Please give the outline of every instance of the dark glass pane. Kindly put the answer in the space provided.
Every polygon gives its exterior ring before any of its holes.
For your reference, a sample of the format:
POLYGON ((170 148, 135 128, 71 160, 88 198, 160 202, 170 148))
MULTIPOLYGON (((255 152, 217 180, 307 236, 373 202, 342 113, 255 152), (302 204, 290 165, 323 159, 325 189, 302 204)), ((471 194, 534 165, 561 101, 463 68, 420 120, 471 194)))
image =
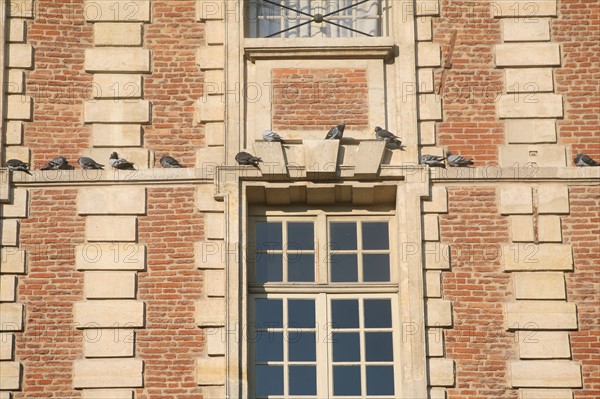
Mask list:
POLYGON ((364 300, 365 328, 392 328, 391 313, 391 301, 388 299, 367 299, 369 300, 364 300))
POLYGON ((290 222, 287 225, 288 231, 288 235, 287 250, 314 250, 314 227, 313 223, 297 222, 290 222))
POLYGON ((289 358, 290 361, 316 361, 316 348, 315 333, 311 332, 293 331, 288 332, 289 358))
POLYGON ((262 397, 272 395, 283 395, 283 366, 278 366, 256 365, 256 396, 262 397))
POLYGON ((334 396, 338 396, 361 395, 361 385, 360 366, 333 366, 333 374, 334 396))
POLYGON ((282 222, 258 222, 255 224, 256 232, 256 242, 257 250, 282 250, 282 222))
POLYGON ((367 396, 388 395, 394 395, 394 377, 393 366, 366 366, 367 390, 367 396))
POLYGON ((366 361, 393 361, 393 355, 392 332, 367 332, 365 335, 366 357, 366 361))
POLYGON ((367 250, 382 250, 389 249, 389 231, 387 222, 362 222, 362 249, 367 250))
POLYGON ((356 362, 360 361, 360 337, 358 332, 354 333, 341 333, 337 332, 332 334, 333 354, 333 362, 356 362))
POLYGON ((358 309, 358 300, 332 300, 332 328, 359 328, 358 309))
POLYGON ((316 366, 289 366, 289 395, 316 395, 316 366))
POLYGON ((256 260, 256 282, 280 282, 283 280, 283 276, 282 272, 283 268, 283 261, 282 254, 258 254, 256 260))
POLYGON ((333 250, 357 250, 357 244, 356 223, 352 222, 331 222, 330 225, 330 240, 331 238, 330 247, 333 250))
POLYGON ((314 282, 315 280, 314 271, 315 267, 314 254, 292 254, 288 253, 288 282, 314 282))
POLYGON ((390 281, 390 275, 389 254, 363 254, 363 281, 368 282, 385 282, 390 281))
POLYGON ((256 337, 256 353, 255 358, 256 362, 283 361, 283 332, 266 332, 257 332, 256 337))
POLYGON ((291 328, 315 328, 315 307, 314 300, 288 300, 288 326, 291 328))
POLYGON ((331 282, 358 282, 358 271, 357 254, 332 254, 330 258, 331 262, 331 282))
POLYGON ((282 320, 283 308, 281 299, 267 299, 257 298, 255 302, 256 322, 257 328, 282 328, 283 323, 282 320))

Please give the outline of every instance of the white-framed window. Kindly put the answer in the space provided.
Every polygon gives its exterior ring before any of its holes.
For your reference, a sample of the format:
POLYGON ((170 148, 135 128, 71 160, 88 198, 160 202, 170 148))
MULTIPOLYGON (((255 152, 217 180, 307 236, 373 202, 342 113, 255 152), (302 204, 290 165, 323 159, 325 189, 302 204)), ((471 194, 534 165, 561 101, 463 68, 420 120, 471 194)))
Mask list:
POLYGON ((280 38, 323 37, 375 37, 383 35, 383 20, 382 16, 387 0, 248 0, 246 8, 246 36, 253 38, 275 37, 280 38))
POLYGON ((397 276, 393 266, 395 254, 391 249, 395 228, 394 218, 390 211, 359 213, 353 212, 344 213, 313 210, 300 213, 250 216, 248 226, 249 239, 248 253, 249 325, 248 329, 249 355, 249 397, 258 398, 394 398, 399 390, 399 328, 397 295, 398 291, 397 276))

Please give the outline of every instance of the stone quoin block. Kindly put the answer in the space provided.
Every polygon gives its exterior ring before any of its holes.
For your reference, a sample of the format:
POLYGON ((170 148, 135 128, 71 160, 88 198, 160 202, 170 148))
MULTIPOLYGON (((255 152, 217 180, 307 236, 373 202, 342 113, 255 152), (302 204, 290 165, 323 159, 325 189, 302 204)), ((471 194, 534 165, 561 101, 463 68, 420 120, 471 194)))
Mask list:
POLYGON ((94 44, 97 46, 142 46, 142 23, 94 23, 94 44))
POLYGON ((424 214, 423 217, 423 241, 439 241, 439 223, 437 214, 424 214))
POLYGON ((212 184, 199 184, 196 190, 196 204, 199 211, 204 212, 224 212, 224 201, 217 201, 215 198, 215 186, 212 184))
POLYGON ((425 263, 424 267, 428 270, 450 270, 450 246, 447 244, 443 244, 436 242, 424 242, 425 259, 425 263))
POLYGON ((515 93, 500 96, 498 104, 498 114, 500 118, 559 118, 563 116, 563 99, 562 95, 550 93, 515 93))
POLYGON ((534 242, 534 234, 533 217, 530 215, 510 215, 510 234, 512 242, 534 242))
POLYGON ((196 55, 196 62, 201 70, 218 69, 224 69, 224 64, 225 52, 223 46, 203 46, 198 48, 196 55))
POLYGON ((508 330, 537 330, 541 329, 552 330, 558 330, 577 329, 577 324, 576 304, 560 301, 547 301, 531 300, 529 301, 519 301, 505 304, 506 317, 505 318, 508 330))
POLYGON ((89 22, 134 22, 138 21, 143 22, 149 22, 151 15, 151 4, 150 0, 112 0, 108 1, 86 0, 84 6, 84 18, 89 22))
POLYGON ((2 361, 13 360, 14 354, 14 343, 15 341, 14 334, 0 333, 0 360, 2 361))
POLYGON ((581 387, 582 383, 581 378, 581 366, 577 363, 568 361, 552 360, 529 360, 525 361, 509 362, 509 380, 512 387, 546 387, 567 388, 565 387, 576 388, 581 387))
POLYGON ((81 215, 100 215, 119 214, 140 215, 146 213, 146 191, 145 187, 139 186, 115 186, 113 187, 87 187, 79 189, 77 200, 78 213, 81 215))
POLYGON ((16 298, 17 277, 13 275, 0 275, 0 302, 15 302, 16 298))
POLYGON ((538 218, 538 238, 539 242, 562 242, 561 218, 557 215, 540 215, 538 218))
POLYGON ((441 97, 435 94, 422 94, 418 96, 419 100, 418 102, 419 116, 419 121, 437 121, 442 120, 442 101, 441 97))
POLYGON ((97 301, 85 301, 74 303, 74 310, 75 320, 78 329, 117 328, 129 328, 144 327, 144 316, 145 306, 144 302, 129 300, 107 300, 97 301))
POLYGON ((196 264, 199 269, 223 269, 225 266, 225 259, 226 253, 225 248, 225 244, 223 240, 208 240, 195 243, 195 260, 196 264))
POLYGON ((221 20, 224 18, 225 8, 228 3, 220 2, 215 2, 212 0, 196 0, 196 21, 221 20))
POLYGON ((532 214, 533 210, 533 206, 532 191, 531 187, 525 187, 518 185, 510 185, 501 187, 500 192, 500 213, 504 215, 509 214, 532 214))
MULTIPOLYGON (((525 93, 546 92, 551 92, 554 90, 553 73, 552 68, 526 68, 524 69, 505 69, 505 86, 508 93, 521 92, 525 93)), ((529 98, 535 98, 533 95, 529 98)))
POLYGON ((142 127, 138 124, 94 124, 92 127, 92 147, 137 147, 142 145, 142 127))
POLYGON ((432 17, 421 17, 416 19, 417 33, 417 41, 432 41, 432 17))
POLYGON ((136 295, 136 273, 125 271, 85 271, 84 290, 86 299, 134 299, 136 295))
POLYGON ((212 270, 208 269, 210 270, 205 270, 205 292, 208 297, 225 297, 225 270, 212 270))
POLYGON ((423 212, 428 213, 446 213, 448 209, 447 206, 447 191, 446 187, 438 186, 432 186, 431 191, 430 200, 423 201, 423 212))
POLYGON ((550 41, 550 22, 549 18, 527 18, 523 19, 515 18, 505 18, 501 20, 503 38, 504 42, 523 42, 546 41, 550 41))
POLYGON ((28 69, 33 66, 33 47, 28 44, 8 44, 8 68, 19 68, 28 69))
POLYGON ((196 306, 196 322, 200 327, 207 326, 207 327, 214 326, 224 326, 225 322, 225 300, 220 298, 208 298, 197 301, 196 306))
POLYGON ((132 242, 137 239, 137 218, 134 216, 88 216, 86 219, 86 239, 89 241, 127 241, 132 242))
POLYGON ((439 67, 441 64, 441 48, 438 43, 430 42, 422 42, 417 44, 417 59, 418 67, 439 67))
POLYGON ((564 358, 571 358, 571 353, 569 339, 569 333, 564 331, 516 331, 519 350, 519 357, 522 359, 541 359, 564 358))
MULTIPOLYGON (((436 145, 436 122, 419 122, 420 130, 420 143, 423 145, 436 145)), ((421 153, 426 153, 426 150, 421 153)))
POLYGON ((447 398, 446 394, 446 390, 443 388, 430 388, 429 391, 429 399, 445 399, 447 398))
POLYGON ((7 93, 12 94, 23 94, 25 87, 25 71, 20 69, 9 69, 8 74, 8 78, 6 84, 7 93))
POLYGON ((93 78, 93 88, 92 93, 94 98, 126 98, 130 99, 137 98, 142 98, 143 90, 142 76, 135 74, 110 74, 96 73, 93 78))
POLYGON ((439 0, 416 0, 415 5, 416 9, 414 10, 416 16, 428 16, 439 15, 440 11, 440 7, 439 0))
POLYGON ((26 25, 25 20, 12 18, 7 20, 9 26, 9 30, 8 34, 9 42, 14 43, 21 43, 25 41, 26 25))
POLYGON ((13 191, 13 196, 12 203, 2 205, 2 216, 5 218, 26 218, 28 213, 28 190, 24 188, 15 188, 13 191))
POLYGON ((6 247, 4 248, 0 248, 0 272, 4 274, 24 274, 26 270, 26 251, 17 249, 16 247, 6 247))
POLYGON ((561 272, 518 272, 512 274, 514 285, 515 299, 566 299, 565 284, 564 274, 561 272))
POLYGON ((224 328, 212 328, 204 330, 206 338, 207 348, 207 354, 210 356, 221 356, 225 354, 226 348, 226 336, 224 328))
POLYGON ((538 188, 538 211, 542 214, 569 214, 569 191, 567 186, 551 185, 540 185, 538 188))
POLYGON ((451 302, 447 300, 435 299, 427 300, 426 311, 426 323, 428 327, 452 327, 452 306, 451 302))
POLYGON ((557 139, 556 134, 556 121, 553 119, 508 119, 506 122, 506 130, 509 144, 530 143, 556 143, 557 139))
POLYGON ((85 50, 85 62, 84 67, 87 72, 130 72, 147 73, 151 71, 151 54, 149 50, 140 48, 106 47, 100 47, 85 50))
POLYGON ((1 245, 7 247, 14 247, 18 245, 18 240, 19 222, 14 219, 4 219, 0 221, 1 245))
POLYGON ((430 328, 426 330, 427 332, 427 357, 444 357, 444 333, 442 328, 430 328))
POLYGON ((34 0, 10 0, 8 7, 8 15, 12 18, 32 18, 34 15, 34 0))
POLYGON ((206 238, 211 239, 220 240, 224 239, 225 218, 223 213, 204 213, 204 223, 206 238))
POLYGON ((17 362, 0 362, 0 388, 3 390, 19 390, 21 386, 21 364, 17 362))
POLYGON ((218 20, 207 20, 206 23, 206 44, 211 45, 223 44, 225 40, 225 22, 218 20))
POLYGON ((93 102, 86 102, 84 108, 84 123, 149 123, 151 119, 151 105, 149 101, 145 100, 137 100, 133 101, 123 100, 100 100, 93 102))
POLYGON ((79 245, 75 247, 75 265, 77 270, 144 270, 146 265, 146 246, 130 243, 119 243, 113 242, 111 243, 90 243, 79 245))
POLYGON ((224 120, 225 110, 225 99, 223 95, 209 95, 204 96, 196 101, 196 123, 213 122, 218 122, 224 120))
POLYGON ((418 69, 418 93, 433 93, 434 89, 434 78, 433 69, 426 68, 428 69, 418 69))
POLYGON ((429 298, 441 298, 441 271, 427 271, 425 275, 426 296, 429 298))
POLYGON ((198 385, 220 385, 225 383, 225 373, 226 369, 225 362, 225 357, 211 357, 209 358, 203 358, 197 359, 196 374, 196 380, 198 385))
POLYGON ((225 130, 223 122, 208 122, 204 124, 205 128, 205 132, 207 139, 207 145, 211 147, 218 146, 223 146, 225 141, 225 130))
POLYGON ((100 388, 139 387, 143 387, 143 361, 139 359, 85 359, 81 360, 75 360, 73 366, 73 386, 76 388, 100 388))
POLYGON ((115 399, 134 399, 134 392, 131 390, 125 389, 86 389, 82 391, 82 399, 108 399, 106 398, 115 399))
POLYGON ((24 124, 20 121, 8 121, 6 124, 6 145, 22 145, 24 124))
POLYGON ((23 321, 24 305, 20 303, 0 303, 0 332, 21 331, 23 326, 23 321))
POLYGON ((203 177, 214 178, 216 175, 218 166, 221 166, 225 164, 225 151, 224 147, 208 147, 198 149, 196 153, 196 168, 201 169, 202 175, 203 177))
MULTIPOLYGON (((14 146, 5 147, 5 155, 6 153, 5 159, 18 159, 31 165, 31 152, 28 147, 14 146)), ((28 178, 23 174, 17 171, 17 176, 21 176, 21 179, 28 178)))
POLYGON ((538 245, 530 244, 511 244, 502 246, 502 255, 501 262, 505 271, 569 271, 573 269, 573 260, 572 249, 570 245, 556 244, 542 244, 538 245))
POLYGON ((8 95, 6 102, 6 119, 11 120, 24 120, 26 121, 31 119, 33 110, 33 102, 32 98, 28 96, 18 95, 8 95))
POLYGON ((454 385, 455 378, 454 361, 450 359, 436 358, 432 358, 428 360, 429 366, 429 386, 448 387, 454 385))
POLYGON ((87 358, 112 357, 134 357, 134 348, 135 334, 134 330, 128 329, 87 329, 84 334, 84 356, 87 358))

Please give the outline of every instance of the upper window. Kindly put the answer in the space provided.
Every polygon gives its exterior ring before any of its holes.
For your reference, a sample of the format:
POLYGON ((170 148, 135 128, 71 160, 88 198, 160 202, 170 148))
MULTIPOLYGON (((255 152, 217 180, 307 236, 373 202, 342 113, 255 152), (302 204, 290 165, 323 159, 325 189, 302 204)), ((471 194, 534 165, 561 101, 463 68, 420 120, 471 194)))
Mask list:
POLYGON ((246 16, 247 20, 247 36, 254 38, 274 37, 279 38, 323 37, 373 37, 382 35, 382 3, 387 0, 249 0, 246 16))

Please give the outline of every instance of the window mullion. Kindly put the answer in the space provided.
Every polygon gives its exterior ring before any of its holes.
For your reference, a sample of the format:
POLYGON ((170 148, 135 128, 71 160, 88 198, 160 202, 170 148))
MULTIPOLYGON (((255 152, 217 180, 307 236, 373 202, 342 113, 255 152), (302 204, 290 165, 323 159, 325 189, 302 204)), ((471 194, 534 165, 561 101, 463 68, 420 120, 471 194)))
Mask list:
POLYGON ((323 214, 318 214, 315 223, 315 259, 318 275, 318 284, 328 284, 329 280, 329 247, 326 216, 323 214))
POLYGON ((329 391, 330 381, 329 359, 331 358, 329 340, 330 342, 329 314, 327 299, 327 294, 321 293, 316 298, 316 315, 317 363, 317 397, 331 397, 332 393, 329 391))

